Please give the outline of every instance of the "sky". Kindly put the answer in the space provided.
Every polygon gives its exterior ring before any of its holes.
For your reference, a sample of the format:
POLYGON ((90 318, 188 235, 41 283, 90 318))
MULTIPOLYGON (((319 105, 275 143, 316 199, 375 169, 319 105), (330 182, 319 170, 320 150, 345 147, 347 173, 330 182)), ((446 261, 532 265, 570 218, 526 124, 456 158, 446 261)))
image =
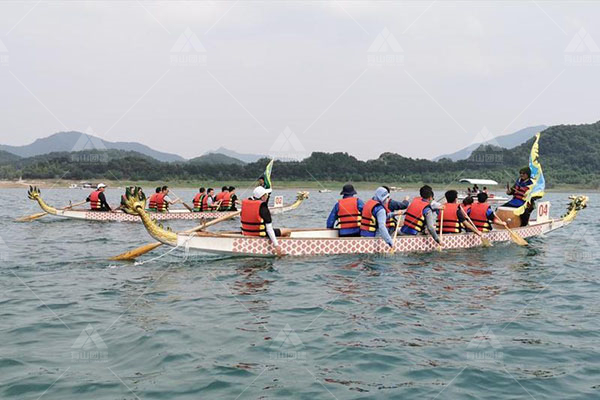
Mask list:
POLYGON ((600 3, 568 1, 458 1, 381 2, 373 1, 228 1, 211 2, 83 1, 1 1, 0 5, 0 144, 23 145, 59 131, 88 131, 108 141, 135 141, 189 158, 222 146, 243 153, 269 154, 299 158, 313 151, 347 152, 361 159, 377 158, 383 151, 427 159, 458 150, 480 139, 482 130, 498 137, 529 126, 590 123, 600 120, 597 97, 600 90, 600 3))

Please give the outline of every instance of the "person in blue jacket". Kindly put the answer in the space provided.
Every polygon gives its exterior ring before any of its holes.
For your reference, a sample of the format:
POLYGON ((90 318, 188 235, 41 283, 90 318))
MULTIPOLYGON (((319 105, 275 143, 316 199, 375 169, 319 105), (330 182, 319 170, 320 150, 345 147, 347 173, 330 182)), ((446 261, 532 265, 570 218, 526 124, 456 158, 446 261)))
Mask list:
POLYGON ((345 237, 360 236, 360 223, 364 202, 355 196, 357 193, 352 184, 345 184, 339 195, 342 195, 342 199, 338 200, 331 211, 327 220, 327 229, 334 229, 337 223, 339 231, 339 237, 345 237))

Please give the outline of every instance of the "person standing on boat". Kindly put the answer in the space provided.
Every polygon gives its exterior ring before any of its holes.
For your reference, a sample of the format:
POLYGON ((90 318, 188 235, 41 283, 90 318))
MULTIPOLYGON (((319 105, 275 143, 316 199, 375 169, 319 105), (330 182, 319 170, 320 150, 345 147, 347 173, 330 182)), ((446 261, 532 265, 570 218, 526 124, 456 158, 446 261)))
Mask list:
POLYGON ((229 188, 230 198, 231 205, 229 209, 231 211, 237 211, 237 204, 239 203, 237 195, 235 192, 236 188, 234 186, 230 186, 229 188))
MULTIPOLYGON (((507 194, 514 196, 511 200, 503 205, 503 207, 519 208, 525 204, 526 198, 530 188, 533 184, 531 177, 531 169, 528 167, 524 167, 519 172, 519 177, 511 188, 507 182, 507 194)), ((528 224, 530 216, 534 208, 534 199, 531 200, 526 209, 520 216, 521 222, 521 226, 525 226, 528 224)))
POLYGON ((241 221, 241 227, 242 235, 247 236, 251 236, 268 237, 272 243, 278 256, 282 254, 282 250, 278 242, 277 237, 286 236, 290 236, 290 231, 286 229, 273 228, 271 214, 267 202, 268 196, 267 189, 261 186, 257 186, 253 192, 253 197, 242 201, 242 208, 240 217, 241 221))
POLYGON ((394 243, 388 231, 387 226, 388 214, 384 205, 387 201, 389 197, 389 192, 383 187, 379 187, 375 192, 375 196, 366 202, 363 208, 361 217, 360 234, 361 237, 375 237, 378 233, 387 245, 392 247, 394 243))
POLYGON ((497 218, 489 203, 487 203, 488 195, 482 192, 477 195, 478 203, 473 203, 467 213, 475 225, 478 231, 483 232, 488 232, 492 230, 492 225, 493 223, 505 226, 508 224, 498 218, 497 218))
POLYGON ((204 187, 200 187, 198 193, 194 196, 193 201, 193 211, 195 212, 199 212, 203 211, 202 207, 204 198, 208 195, 206 195, 206 190, 204 187))
POLYGON ((361 215, 364 207, 364 202, 355 196, 357 193, 352 184, 345 184, 339 195, 342 195, 342 199, 338 200, 331 211, 327 220, 327 229, 334 229, 336 224, 340 225, 338 235, 341 237, 355 237, 360 236, 361 215))
POLYGON ((157 187, 155 190, 155 193, 150 196, 148 200, 148 210, 152 212, 156 212, 157 210, 157 208, 156 197, 161 193, 162 189, 161 187, 157 187))
POLYGON ((99 183, 96 190, 94 191, 87 197, 86 202, 90 202, 91 210, 96 211, 113 211, 109 205, 106 200, 104 192, 105 192, 106 186, 104 183, 99 183))
POLYGON ((425 227, 435 241, 441 245, 439 237, 436 231, 436 213, 432 205, 434 203, 437 210, 437 203, 434 202, 434 194, 433 189, 428 185, 425 186, 421 187, 419 192, 420 196, 413 199, 411 203, 405 212, 404 224, 401 229, 401 233, 407 235, 416 235, 424 232, 425 227))

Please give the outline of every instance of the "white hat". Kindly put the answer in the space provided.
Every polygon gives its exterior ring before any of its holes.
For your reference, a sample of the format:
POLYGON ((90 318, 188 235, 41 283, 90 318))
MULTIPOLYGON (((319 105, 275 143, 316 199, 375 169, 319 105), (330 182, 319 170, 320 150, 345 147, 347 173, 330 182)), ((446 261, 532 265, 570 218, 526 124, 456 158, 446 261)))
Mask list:
POLYGON ((264 195, 268 193, 267 190, 268 189, 263 188, 265 187, 259 186, 255 188, 253 192, 253 196, 255 199, 259 199, 263 197, 264 195))
POLYGON ((97 186, 97 190, 98 189, 105 187, 104 188, 107 186, 103 183, 99 183, 97 186))

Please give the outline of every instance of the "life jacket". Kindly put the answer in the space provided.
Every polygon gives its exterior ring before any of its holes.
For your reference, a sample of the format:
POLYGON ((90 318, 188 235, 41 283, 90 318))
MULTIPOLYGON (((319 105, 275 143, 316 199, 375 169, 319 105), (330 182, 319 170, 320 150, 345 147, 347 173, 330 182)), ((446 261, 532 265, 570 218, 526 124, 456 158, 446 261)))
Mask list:
MULTIPOLYGON (((458 216, 459 203, 447 203, 444 205, 443 216, 443 222, 442 233, 459 233, 461 230, 461 223, 458 216)), ((437 230, 439 233, 440 226, 440 222, 438 218, 437 226, 437 230)))
POLYGON ((352 229, 359 228, 361 224, 361 214, 358 207, 358 198, 354 197, 349 197, 338 200, 338 211, 337 222, 339 225, 339 229, 352 229))
POLYGON ((156 198, 159 193, 155 193, 151 195, 148 200, 148 208, 154 210, 157 208, 156 199, 156 198))
POLYGON ((197 193, 194 198, 193 201, 193 210, 196 211, 202 211, 203 209, 204 197, 208 196, 204 193, 197 193))
POLYGON ((526 185, 527 181, 523 182, 517 181, 514 190, 514 195, 513 193, 514 198, 520 200, 524 200, 529 190, 530 189, 528 185, 526 185))
MULTIPOLYGON (((389 230, 395 230, 397 225, 397 221, 395 217, 391 216, 386 218, 386 226, 388 229, 389 230)), ((390 213, 389 204, 389 202, 386 202, 384 206, 384 207, 386 211, 386 215, 390 213)))
POLYGON ((263 202, 260 200, 247 199, 242 201, 242 206, 240 218, 241 220, 241 226, 242 234, 246 236, 267 236, 266 227, 263 220, 260 215, 260 207, 263 202))
POLYGON ((381 206, 379 202, 373 199, 369 199, 365 204, 361 216, 360 228, 361 230, 361 236, 375 236, 377 229, 377 222, 375 213, 373 213, 376 206, 381 206))
POLYGON ((165 194, 161 192, 162 193, 157 193, 155 198, 156 204, 156 210, 160 212, 164 212, 168 211, 168 203, 164 200, 165 194))
POLYGON ((487 216, 487 211, 491 206, 487 203, 474 203, 471 207, 469 214, 469 216, 475 225, 478 230, 482 232, 487 232, 492 230, 492 226, 487 216))
POLYGON ((418 232, 422 232, 425 222, 425 218, 423 214, 426 207, 430 205, 430 202, 420 197, 414 198, 409 206, 405 212, 404 225, 405 226, 418 232))
POLYGON ((216 202, 221 201, 221 205, 219 206, 219 210, 229 210, 231 207, 231 193, 229 192, 222 192, 217 195, 216 202))
POLYGON ((212 196, 208 195, 206 195, 202 198, 201 207, 202 211, 206 211, 210 210, 211 207, 208 204, 208 200, 209 198, 214 200, 212 196))
POLYGON ((94 190, 89 196, 90 200, 90 204, 91 210, 101 210, 101 202, 99 198, 99 194, 102 193, 98 190, 94 190))

